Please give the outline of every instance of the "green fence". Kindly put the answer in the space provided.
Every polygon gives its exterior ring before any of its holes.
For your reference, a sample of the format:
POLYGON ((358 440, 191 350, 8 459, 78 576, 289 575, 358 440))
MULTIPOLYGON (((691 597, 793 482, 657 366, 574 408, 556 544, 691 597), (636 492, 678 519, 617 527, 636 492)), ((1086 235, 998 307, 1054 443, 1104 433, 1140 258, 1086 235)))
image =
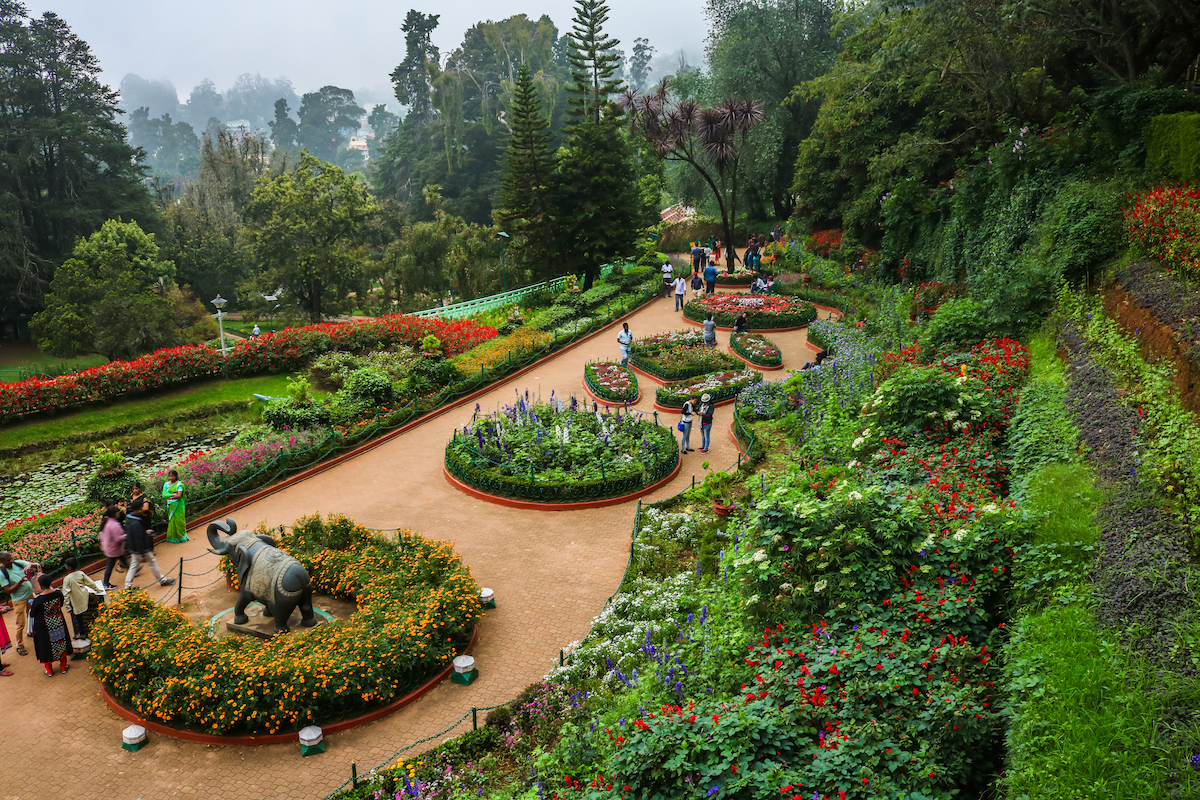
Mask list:
MULTIPOLYGON (((499 309, 511 304, 517 303, 526 297, 541 291, 561 291, 565 288, 567 275, 493 295, 417 312, 413 315, 424 318, 437 317, 445 319, 457 319, 488 311, 499 309)), ((600 268, 599 277, 605 277, 610 274, 615 265, 607 264, 600 268)))

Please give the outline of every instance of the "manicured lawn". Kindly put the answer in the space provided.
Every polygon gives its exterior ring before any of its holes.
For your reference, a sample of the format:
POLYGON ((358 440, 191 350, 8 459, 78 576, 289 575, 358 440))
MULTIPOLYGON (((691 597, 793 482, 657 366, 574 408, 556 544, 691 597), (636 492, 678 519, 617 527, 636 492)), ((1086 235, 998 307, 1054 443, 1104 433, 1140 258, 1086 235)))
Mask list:
POLYGON ((25 343, 13 343, 5 346, 0 352, 0 382, 13 382, 32 376, 19 373, 18 369, 28 372, 43 373, 54 376, 69 372, 83 370, 107 363, 108 359, 100 354, 92 354, 66 359, 53 358, 25 343))
POLYGON ((140 395, 110 403, 98 404, 62 413, 53 417, 41 418, 0 427, 0 447, 9 447, 26 442, 55 438, 83 431, 95 430, 135 421, 142 417, 163 415, 207 404, 239 399, 252 400, 254 393, 276 396, 285 395, 288 374, 277 374, 227 380, 216 380, 167 391, 140 395))

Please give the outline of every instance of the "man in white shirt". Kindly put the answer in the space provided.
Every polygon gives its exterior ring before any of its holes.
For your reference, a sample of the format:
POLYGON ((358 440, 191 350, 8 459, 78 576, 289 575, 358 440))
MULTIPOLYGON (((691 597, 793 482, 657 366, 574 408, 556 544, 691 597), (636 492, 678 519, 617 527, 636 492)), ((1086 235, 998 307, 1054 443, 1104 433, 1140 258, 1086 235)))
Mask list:
POLYGON ((663 284, 663 298, 667 297, 673 282, 673 270, 671 266, 668 262, 664 262, 661 269, 663 284))
POLYGON ((675 310, 679 311, 684 307, 686 298, 685 297, 688 281, 683 275, 675 279, 673 284, 675 297, 675 310))
POLYGON ((617 341, 619 342, 621 353, 621 364, 623 367, 627 366, 631 353, 631 346, 633 339, 632 333, 629 328, 629 324, 625 322, 617 336, 617 341))

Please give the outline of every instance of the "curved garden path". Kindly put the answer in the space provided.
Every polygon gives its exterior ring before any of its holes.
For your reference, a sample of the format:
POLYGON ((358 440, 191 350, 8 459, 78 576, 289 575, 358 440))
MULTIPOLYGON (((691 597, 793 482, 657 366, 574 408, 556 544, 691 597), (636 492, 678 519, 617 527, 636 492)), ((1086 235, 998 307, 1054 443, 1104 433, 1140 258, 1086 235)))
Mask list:
MULTIPOLYGON (((253 747, 204 746, 151 734, 151 744, 136 754, 120 749, 120 732, 127 723, 107 708, 82 661, 68 674, 45 679, 32 656, 4 655, 17 674, 0 680, 0 721, 13 771, 0 790, 0 800, 41 795, 63 798, 158 798, 243 797, 258 800, 322 798, 350 776, 351 761, 364 773, 407 744, 443 731, 472 708, 506 703, 556 664, 560 648, 586 635, 591 621, 618 587, 627 562, 635 502, 585 511, 548 512, 513 509, 474 499, 453 488, 442 475, 443 449, 453 429, 469 421, 476 403, 462 404, 369 451, 232 513, 240 527, 287 524, 303 514, 341 512, 358 522, 377 529, 407 528, 429 537, 452 540, 481 585, 495 589, 498 607, 486 614, 474 652, 480 672, 479 680, 466 688, 446 681, 420 699, 384 720, 327 738, 327 753, 302 759, 296 744, 253 747)), ((619 358, 615 324, 520 376, 496 386, 477 402, 487 411, 513 399, 515 391, 583 397, 583 364, 589 360, 619 358)), ((652 501, 672 496, 701 478, 704 459, 722 468, 735 462, 738 454, 730 438, 731 406, 717 408, 710 454, 689 453, 676 479, 645 498, 652 501)), ((670 300, 658 299, 627 317, 635 337, 688 327, 670 300)), ((804 330, 769 335, 783 350, 785 369, 797 369, 812 356, 804 330)), ((160 545, 156 551, 164 569, 206 551, 202 530, 192 530, 189 543, 160 545)), ((643 392, 637 408, 652 414, 654 381, 639 375, 643 392)), ((202 572, 216 563, 216 555, 189 562, 188 572, 202 572)), ((728 334, 718 333, 721 348, 727 349, 728 334)), ((767 380, 784 376, 785 371, 765 373, 767 380)), ((455 731, 469 730, 470 718, 455 731)), ((12 612, 3 618, 12 627, 12 612)))

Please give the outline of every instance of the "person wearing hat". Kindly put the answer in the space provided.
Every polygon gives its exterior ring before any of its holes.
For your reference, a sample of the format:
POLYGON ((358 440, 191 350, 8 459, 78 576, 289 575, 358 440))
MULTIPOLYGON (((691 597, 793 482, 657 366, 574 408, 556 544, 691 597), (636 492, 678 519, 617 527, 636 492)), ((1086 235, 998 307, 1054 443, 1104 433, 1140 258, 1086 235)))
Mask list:
POLYGON ((710 444, 711 430, 713 422, 714 406, 712 402, 712 396, 706 392, 700 399, 700 405, 698 411, 700 417, 701 429, 701 445, 700 452, 705 455, 708 452, 710 444))

